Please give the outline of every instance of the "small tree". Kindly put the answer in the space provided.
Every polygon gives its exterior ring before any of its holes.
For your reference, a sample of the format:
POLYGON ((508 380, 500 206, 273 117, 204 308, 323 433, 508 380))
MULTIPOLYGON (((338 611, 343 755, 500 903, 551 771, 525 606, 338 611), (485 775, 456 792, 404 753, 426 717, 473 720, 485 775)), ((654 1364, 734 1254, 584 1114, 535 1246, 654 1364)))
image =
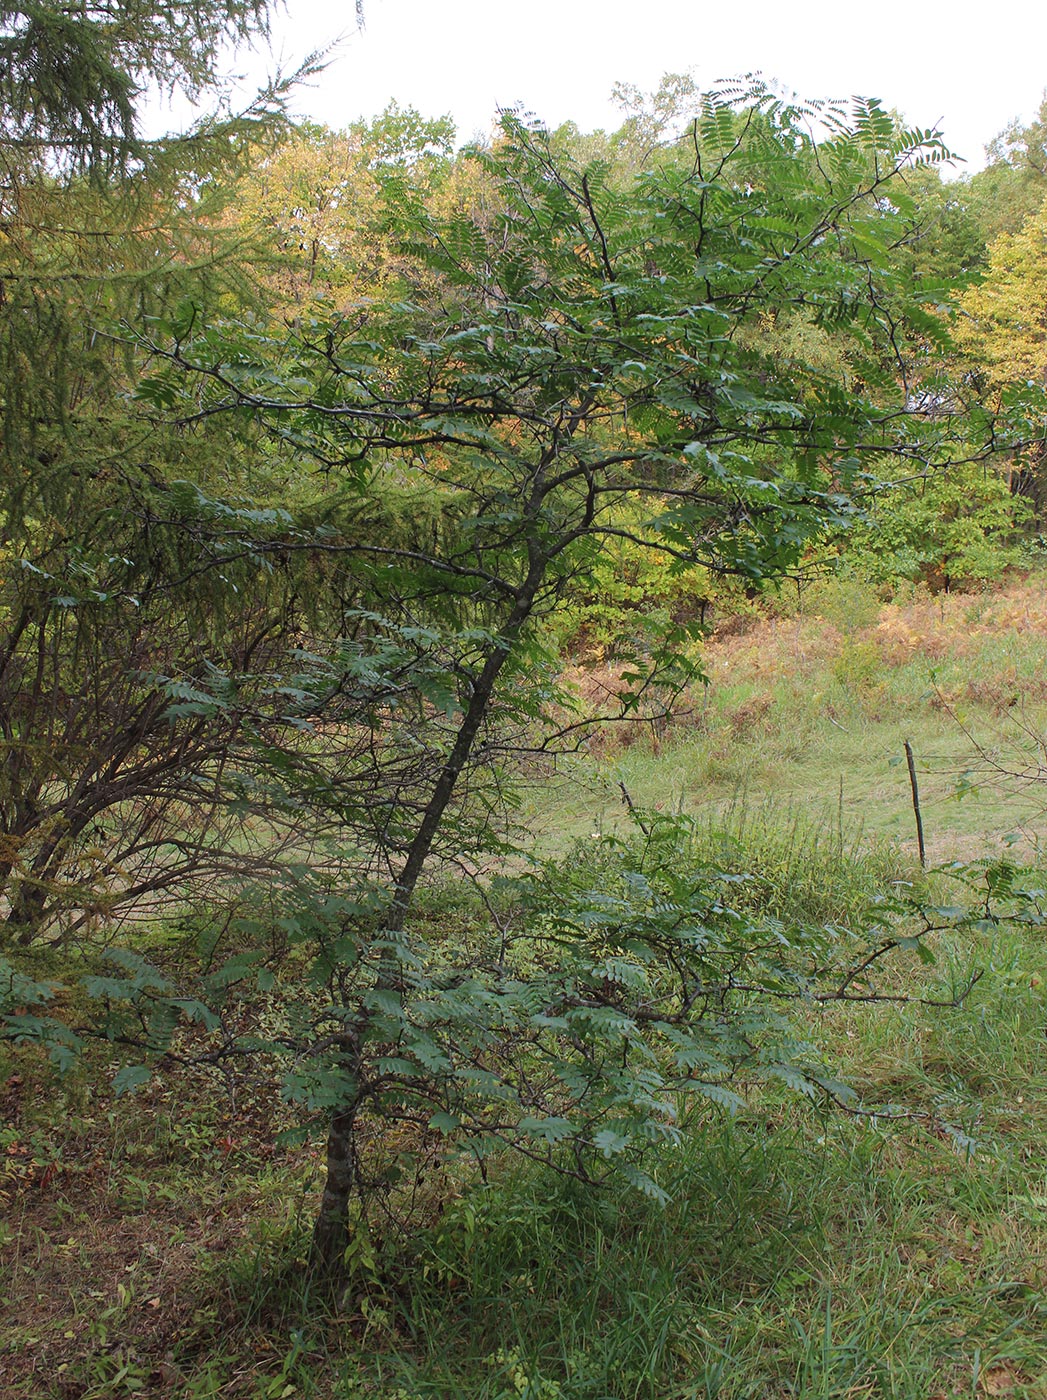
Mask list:
MULTIPOLYGON (((919 425, 891 370, 910 310, 926 335, 932 324, 891 277, 889 250, 905 231, 883 189, 902 165, 942 153, 933 133, 899 134, 874 104, 858 104, 850 121, 831 109, 793 109, 759 92, 706 98, 688 136, 623 189, 600 164, 582 170, 554 152, 545 134, 509 117, 494 150, 476 151, 483 207, 438 217, 399 186, 389 206, 409 272, 397 297, 272 345, 227 325, 152 344, 161 367, 142 390, 164 408, 178 375, 191 382, 196 415, 243 414, 264 426, 300 493, 303 470, 319 470, 320 490, 284 538, 250 545, 256 556, 338 558, 343 602, 336 632, 315 636, 279 678, 288 733, 338 731, 355 742, 335 781, 308 791, 338 814, 349 855, 340 887, 297 879, 294 925, 314 945, 321 998, 293 1037, 292 1091, 329 1113, 328 1173, 315 1234, 316 1264, 334 1270, 343 1256, 364 1111, 520 1143, 543 1158, 596 1151, 634 1171, 632 1152, 665 1131, 673 1094, 688 1088, 714 1098, 757 1041, 779 1044, 768 1061, 809 1089, 768 1003, 822 967, 813 949, 792 961, 764 957, 776 930, 736 916, 701 883, 669 891, 671 860, 637 868, 603 910, 553 914, 528 954, 468 950, 463 964, 429 954, 408 920, 422 874, 443 856, 467 862, 489 841, 487 814, 519 750, 554 747, 564 713, 539 630, 569 585, 622 538, 674 561, 760 582, 789 570, 813 536, 848 517, 847 487, 865 451, 919 450, 919 425), (846 351, 851 384, 844 388, 811 335, 762 343, 769 318, 828 328, 846 351), (703 961, 713 944, 728 950, 715 977, 703 961)), ((682 629, 660 624, 637 636, 625 713, 652 682, 687 675, 682 629)), ((316 751, 297 742, 262 746, 289 793, 316 751)), ((226 551, 237 535, 214 524, 226 551)))

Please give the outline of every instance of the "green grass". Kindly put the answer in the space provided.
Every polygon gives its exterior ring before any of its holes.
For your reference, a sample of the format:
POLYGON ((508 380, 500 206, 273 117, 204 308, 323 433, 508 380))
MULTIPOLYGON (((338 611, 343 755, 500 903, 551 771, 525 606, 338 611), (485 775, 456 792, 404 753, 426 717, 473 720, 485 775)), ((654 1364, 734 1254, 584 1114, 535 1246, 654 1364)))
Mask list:
MULTIPOLYGON (((39 1092, 43 1067, 21 1056, 14 1127, 5 1134, 7 1217, 2 1294, 9 1321, 0 1395, 88 1400, 125 1396, 364 1397, 398 1400, 466 1396, 492 1400, 670 1400, 882 1395, 905 1400, 990 1395, 1043 1398, 1047 1363, 1047 1059, 1039 934, 1003 928, 974 947, 940 945, 941 970, 974 957, 985 973, 965 1006, 947 1012, 913 1005, 812 1010, 808 1025, 870 1104, 895 1104, 909 1116, 866 1120, 827 1114, 766 1089, 745 1115, 696 1117, 663 1174, 672 1202, 662 1209, 617 1186, 594 1189, 508 1162, 494 1163, 487 1184, 437 1162, 406 1232, 379 1221, 357 1252, 353 1287, 339 1300, 311 1292, 302 1270, 317 1182, 316 1152, 274 1148, 280 1108, 260 1093, 231 1108, 214 1084, 193 1083, 173 1070, 115 1111, 101 1058, 92 1055, 49 1103, 39 1092)), ((775 846, 765 815, 734 829, 739 861, 744 833, 786 865, 817 869, 817 851, 794 824, 775 846)), ((849 865, 852 902, 883 872, 852 853, 849 865)), ((789 908, 805 907, 811 891, 800 883, 789 908)), ((452 897, 433 902, 449 919, 452 897)))
POLYGON ((645 726, 600 739, 601 760, 571 759, 530 797, 523 819, 548 850, 593 830, 613 831, 627 822, 620 783, 638 806, 714 815, 734 802, 758 807, 765 799, 832 829, 842 824, 871 841, 887 837, 915 856, 915 826, 903 745, 908 738, 915 751, 929 857, 932 862, 1017 851, 1025 859, 1034 857, 1047 812, 1047 682, 1042 671, 1047 629, 1042 590, 1037 580, 1002 593, 934 598, 918 593, 908 602, 880 606, 870 592, 845 584, 822 584, 799 614, 763 619, 741 635, 713 639, 703 651, 709 685, 684 698, 676 721, 656 740, 645 726))

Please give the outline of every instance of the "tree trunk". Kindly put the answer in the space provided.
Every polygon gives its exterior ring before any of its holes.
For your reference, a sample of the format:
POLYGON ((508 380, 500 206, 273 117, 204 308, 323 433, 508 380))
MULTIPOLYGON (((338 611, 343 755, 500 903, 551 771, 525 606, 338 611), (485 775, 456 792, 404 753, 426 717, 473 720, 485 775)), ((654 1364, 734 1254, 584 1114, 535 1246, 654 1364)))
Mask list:
POLYGON ((349 1206, 355 1179, 354 1129, 355 1107, 333 1114, 327 1139, 326 1178, 318 1215, 314 1228, 310 1258, 310 1268, 313 1273, 331 1278, 337 1276, 343 1269, 345 1252, 348 1242, 349 1206))
POLYGON ((22 947, 30 945, 37 937, 44 921, 47 892, 42 885, 35 884, 29 879, 23 879, 14 894, 6 922, 12 941, 22 947))
MULTIPOLYGON (((403 932, 417 883, 430 855, 439 827, 491 704, 497 680, 523 625, 532 611, 536 589, 544 573, 547 559, 536 565, 533 559, 528 584, 515 602, 497 646, 489 653, 474 683, 451 750, 436 779, 394 891, 384 932, 397 935, 403 932)), ((314 1228, 310 1266, 315 1275, 337 1276, 342 1270, 348 1239, 349 1207, 355 1181, 354 1122, 358 1101, 332 1115, 327 1144, 327 1174, 318 1217, 314 1228)), ((378 986, 399 993, 401 989, 400 969, 395 957, 389 957, 378 970, 378 986)))

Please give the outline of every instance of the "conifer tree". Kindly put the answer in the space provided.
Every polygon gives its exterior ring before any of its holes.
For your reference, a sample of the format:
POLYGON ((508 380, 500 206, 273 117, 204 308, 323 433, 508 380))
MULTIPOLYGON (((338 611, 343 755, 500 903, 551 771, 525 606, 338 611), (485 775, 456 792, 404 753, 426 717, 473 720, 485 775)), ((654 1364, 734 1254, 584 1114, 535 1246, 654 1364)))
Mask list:
MULTIPOLYGON (((228 472, 236 454, 220 426, 207 438, 164 430, 129 403, 135 371, 128 330, 143 313, 159 314, 190 296, 253 296, 234 240, 221 227, 213 207, 216 173, 233 173, 285 130, 283 81, 274 82, 236 119, 203 118, 189 133, 149 142, 139 134, 138 110, 148 85, 201 98, 217 87, 220 45, 265 30, 268 7, 260 0, 177 0, 158 9, 120 0, 104 7, 28 3, 0 8, 0 833, 3 838, 0 882, 9 928, 24 941, 70 902, 104 908, 112 874, 143 841, 138 867, 160 848, 158 815, 185 795, 203 760, 229 739, 228 717, 198 720, 187 733, 170 724, 162 684, 184 683, 187 672, 229 650, 206 626, 222 609, 179 581, 204 577, 188 558, 193 535, 170 487, 173 480, 203 478, 212 459, 228 472)), ((234 647, 242 662, 251 624, 234 647)))

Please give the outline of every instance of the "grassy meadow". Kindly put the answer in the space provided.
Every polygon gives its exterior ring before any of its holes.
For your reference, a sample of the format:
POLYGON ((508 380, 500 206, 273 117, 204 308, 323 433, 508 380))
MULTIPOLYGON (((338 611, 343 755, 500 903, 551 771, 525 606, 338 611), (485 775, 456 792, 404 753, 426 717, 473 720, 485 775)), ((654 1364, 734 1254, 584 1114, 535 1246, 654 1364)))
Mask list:
MULTIPOLYGON (((5 1400, 102 1400, 106 1397, 236 1397, 240 1400, 452 1400, 846 1400, 953 1400, 989 1396, 1047 1400, 1047 994, 1042 934, 1006 926, 937 940, 935 968, 899 972, 918 997, 975 967, 983 974, 961 1008, 883 1004, 806 1010, 807 1029, 868 1104, 894 1107, 871 1116, 836 1114, 768 1087, 752 1090, 748 1113, 697 1113, 665 1167, 671 1203, 663 1208, 617 1186, 597 1191, 509 1160, 490 1162, 484 1181, 425 1142, 375 1141, 376 1156, 414 1152, 413 1165, 353 1251, 350 1286, 337 1298, 310 1293, 302 1268, 322 1165, 321 1145, 287 1146, 278 1135, 292 1120, 269 1083, 190 1079, 172 1065, 115 1111, 108 1047, 96 1046, 61 1080, 34 1050, 5 1050, 0 1067, 0 1395, 5 1400)), ((783 916, 842 921, 879 892, 906 884, 948 889, 949 874, 919 872, 904 742, 916 753, 930 864, 1007 857, 1036 864, 1047 802, 1047 588, 1033 579, 991 592, 880 600, 855 584, 827 583, 722 628, 704 654, 709 680, 671 726, 604 737, 527 794, 520 817, 547 851, 625 827, 623 788, 636 807, 694 812, 720 860, 754 874, 768 905, 783 916)), ((431 891, 421 915, 451 936, 478 916, 475 904, 452 886, 431 891)))
MULTIPOLYGON (((604 762, 566 764, 561 785, 546 786, 527 814, 528 826, 548 843, 612 828, 622 820, 621 782, 637 805, 708 814, 715 826, 728 808, 747 823, 766 806, 774 826, 802 815, 823 829, 868 846, 886 840, 915 855, 915 828, 903 748, 908 738, 915 753, 929 862, 989 858, 1005 852, 1032 861, 1047 811, 1047 589, 1035 579, 995 591, 930 595, 922 588, 883 604, 868 587, 831 580, 809 586, 799 600, 784 595, 770 613, 728 618, 703 653, 708 685, 689 695, 669 729, 640 724, 594 744, 604 762)), ((614 673, 595 666, 585 680, 590 694, 614 685, 614 673)))

